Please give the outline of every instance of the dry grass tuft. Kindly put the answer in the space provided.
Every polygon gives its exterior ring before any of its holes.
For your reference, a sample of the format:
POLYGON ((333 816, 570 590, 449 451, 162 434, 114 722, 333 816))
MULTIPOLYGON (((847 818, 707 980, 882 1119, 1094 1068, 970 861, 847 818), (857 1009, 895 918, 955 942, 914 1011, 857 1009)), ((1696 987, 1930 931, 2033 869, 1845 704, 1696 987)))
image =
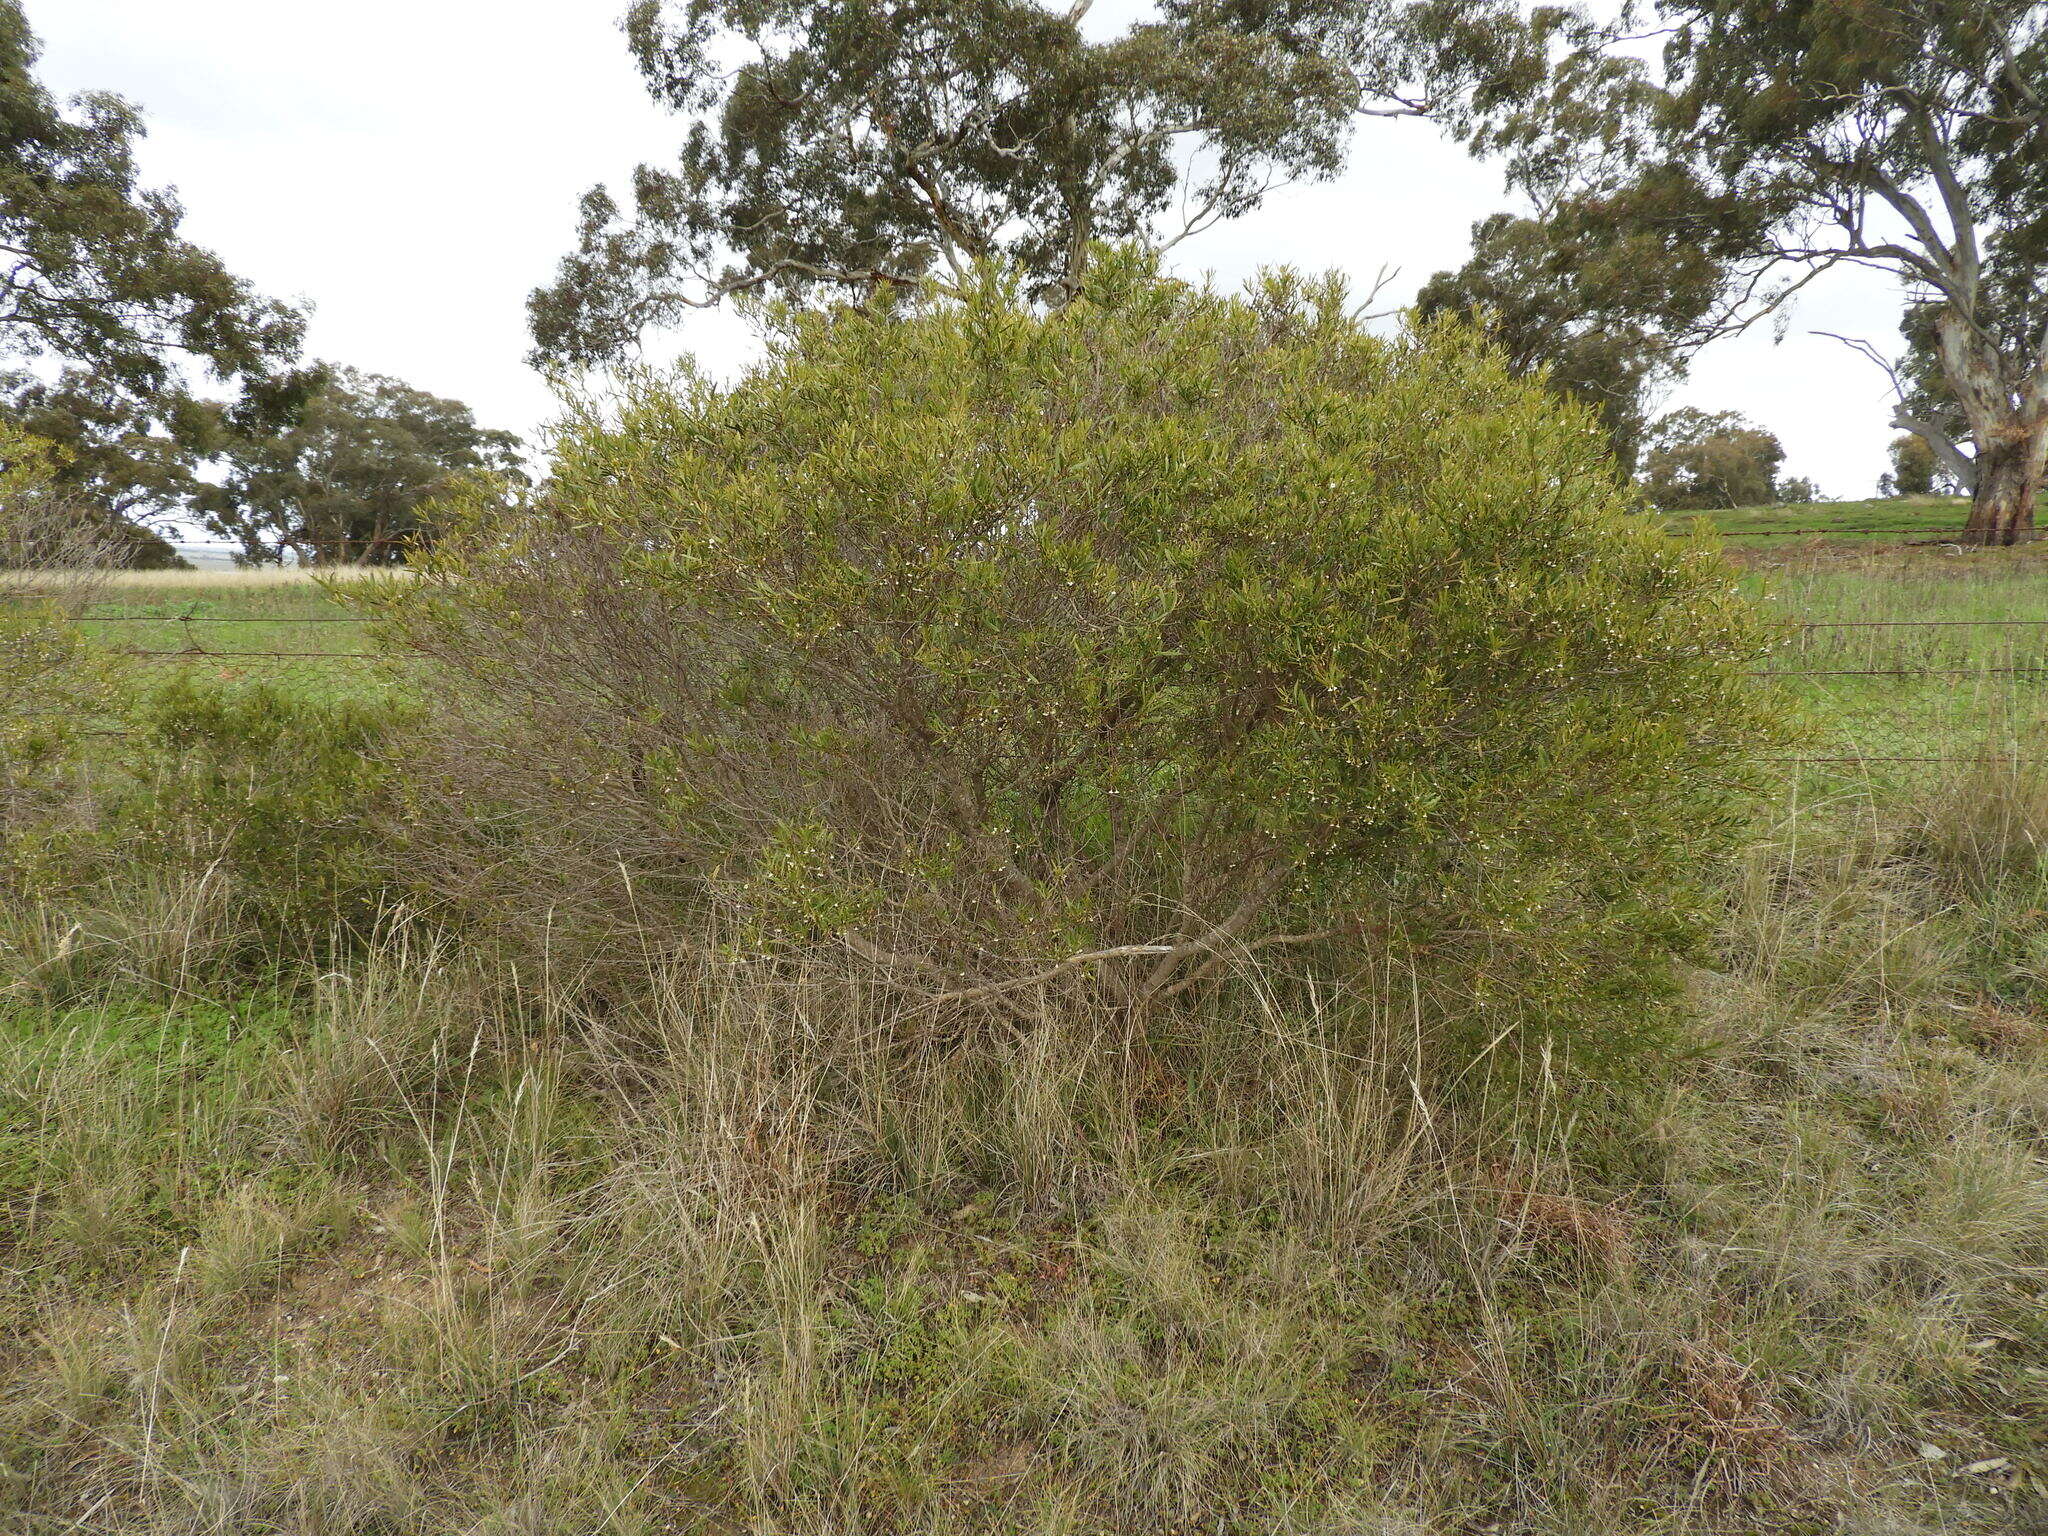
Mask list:
POLYGON ((1634 1220, 1619 1204, 1596 1202, 1568 1194, 1547 1192, 1532 1188, 1526 1178, 1511 1168, 1496 1163, 1488 1182, 1501 1219, 1516 1242, 1528 1241, 1555 1246, 1587 1263, 1595 1273, 1610 1278, 1622 1276, 1634 1267, 1638 1254, 1634 1220))

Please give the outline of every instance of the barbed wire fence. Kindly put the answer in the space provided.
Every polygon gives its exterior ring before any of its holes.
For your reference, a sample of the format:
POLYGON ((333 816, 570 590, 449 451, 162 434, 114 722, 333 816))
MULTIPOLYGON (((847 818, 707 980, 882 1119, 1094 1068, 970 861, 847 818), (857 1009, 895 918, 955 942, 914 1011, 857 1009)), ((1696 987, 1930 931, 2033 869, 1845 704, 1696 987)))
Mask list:
MULTIPOLYGON (((117 614, 74 613, 44 616, 46 621, 85 628, 102 653, 127 661, 204 669, 207 675, 223 681, 265 681, 327 689, 349 685, 348 679, 335 675, 346 666, 361 676, 376 668, 412 660, 405 652, 367 646, 359 632, 377 620, 357 615, 215 615, 194 610, 179 613, 117 614), (308 649, 304 643, 290 645, 225 643, 213 633, 216 629, 247 632, 248 626, 260 626, 265 632, 298 632, 302 626, 316 626, 315 633, 348 634, 347 648, 308 649), (141 643, 130 643, 115 637, 138 632, 141 643)), ((84 735, 123 738, 144 734, 138 726, 111 724, 101 719, 81 728, 84 735)), ((59 711, 30 711, 51 716, 59 711)))
MULTIPOLYGON (((2048 763, 2048 618, 1885 619, 1811 620, 1792 625, 1771 660, 1752 675, 1777 681, 1800 701, 1811 728, 1784 763, 1881 770, 1988 764, 2048 763)), ((347 685, 344 668, 358 673, 423 659, 423 655, 377 647, 360 633, 375 620, 354 615, 225 616, 190 614, 67 616, 64 621, 93 627, 109 653, 142 664, 199 668, 225 680, 314 681, 323 689, 347 685), (251 627, 306 636, 301 644, 233 643, 251 627), (335 636, 338 644, 315 647, 314 635, 335 636)), ((131 735, 134 727, 103 726, 94 734, 131 735)))
POLYGON ((1864 619, 1806 621, 1796 625, 1760 676, 1778 681, 1802 702, 1811 733, 1790 761, 1841 766, 1898 767, 2048 762, 2048 618, 1864 619))

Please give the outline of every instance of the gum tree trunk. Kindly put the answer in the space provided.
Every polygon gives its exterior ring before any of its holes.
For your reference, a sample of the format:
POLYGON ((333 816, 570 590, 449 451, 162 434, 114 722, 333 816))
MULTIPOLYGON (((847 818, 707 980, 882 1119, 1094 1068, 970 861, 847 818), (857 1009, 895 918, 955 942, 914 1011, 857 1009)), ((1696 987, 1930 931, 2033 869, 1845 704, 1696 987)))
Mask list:
POLYGON ((1940 317, 1937 333, 1944 374, 1970 426, 1976 449, 1972 507, 1964 535, 1967 542, 2005 546, 2033 538, 2036 505, 2048 463, 2048 367, 2037 365, 2014 372, 1988 337, 1951 308, 1940 317))
POLYGON ((2036 507, 2042 487, 2042 448, 2048 437, 2041 423, 2021 422, 2002 430, 1978 434, 1977 477, 1966 533, 1967 542, 2007 546, 2034 537, 2036 507))

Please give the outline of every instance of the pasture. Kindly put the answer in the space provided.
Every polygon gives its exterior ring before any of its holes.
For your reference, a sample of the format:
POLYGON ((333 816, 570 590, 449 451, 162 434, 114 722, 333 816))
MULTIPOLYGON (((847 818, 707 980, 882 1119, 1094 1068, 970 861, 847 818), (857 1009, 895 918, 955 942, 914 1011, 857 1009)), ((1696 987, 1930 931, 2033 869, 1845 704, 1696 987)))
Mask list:
MULTIPOLYGON (((1933 539, 1961 530, 1967 518, 1968 499, 1941 495, 1748 507, 1698 514, 1731 543, 1768 549, 1780 542, 1810 543, 1817 539, 1845 539, 1884 544, 1916 539, 1933 539)), ((1684 520, 1684 514, 1671 514, 1676 520, 1684 520)))
POLYGON ((1987 561, 1952 546, 1920 547, 1860 539, 1769 549, 1738 545, 1751 590, 1794 628, 1771 664, 1808 707, 1815 734, 1801 753, 1818 758, 1843 758, 1847 769, 1884 778, 1911 771, 1939 777, 1948 760, 2048 757, 2048 714, 2048 559, 2026 548, 1997 552, 1987 561))
MULTIPOLYGON (((383 694, 398 682, 392 663, 371 637, 363 613, 341 601, 309 569, 277 568, 234 571, 124 572, 110 576, 75 617, 76 629, 97 649, 121 660, 139 685, 178 679, 226 687, 271 685, 301 696, 329 699, 383 694)), ((337 591, 366 591, 402 576, 343 577, 337 591)))

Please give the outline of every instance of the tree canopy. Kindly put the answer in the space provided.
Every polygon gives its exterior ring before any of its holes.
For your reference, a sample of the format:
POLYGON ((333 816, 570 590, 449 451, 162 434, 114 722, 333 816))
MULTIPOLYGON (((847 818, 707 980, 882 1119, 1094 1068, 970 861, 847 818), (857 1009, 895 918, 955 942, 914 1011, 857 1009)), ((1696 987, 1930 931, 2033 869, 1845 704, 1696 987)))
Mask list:
POLYGON ((1545 368, 1553 385, 1597 412, 1621 466, 1632 473, 1637 463, 1651 391, 1683 370, 1684 355, 1674 338, 1712 306, 1721 284, 1721 268, 1708 252, 1692 246, 1673 246, 1638 228, 1620 228, 1577 207, 1547 219, 1497 214, 1474 226, 1472 255, 1461 269, 1437 273, 1418 295, 1417 309, 1424 318, 1445 311, 1484 321, 1518 373, 1545 368))
POLYGON ((1015 0, 637 0, 625 27, 637 63, 657 101, 695 120, 674 167, 640 166, 627 207, 602 186, 584 198, 577 248, 529 305, 538 358, 580 367, 616 360, 645 331, 739 292, 872 297, 931 278, 956 290, 970 267, 992 259, 1024 274, 1039 296, 1057 302, 1075 292, 1097 244, 1137 239, 1164 244, 1253 208, 1278 180, 1334 174, 1356 115, 1441 113, 1454 123, 1476 122, 1474 106, 1528 91, 1541 69, 1528 29, 1502 0, 1173 0, 1109 36, 1086 27, 1088 0, 1061 9, 1015 0))
POLYGON ((212 531, 241 541, 244 561, 277 562, 289 554, 304 564, 399 564, 432 533, 425 516, 430 503, 471 475, 520 476, 520 440, 511 433, 479 427, 467 406, 391 379, 346 368, 326 368, 309 396, 297 403, 288 424, 227 437, 220 449, 230 468, 223 485, 206 488, 196 499, 212 531))
POLYGON ((6 268, 0 287, 0 352, 26 357, 51 355, 92 371, 99 380, 136 393, 158 393, 177 384, 182 361, 194 359, 220 380, 259 373, 297 351, 304 317, 258 295, 214 256, 181 235, 182 209, 171 191, 141 186, 133 150, 144 129, 138 109, 111 93, 85 93, 64 109, 34 76, 39 48, 18 0, 0 0, 0 253, 6 268))
POLYGON ((1547 205, 1593 208, 1671 243, 1714 251, 1726 266, 1721 301, 1696 330, 1707 336, 1780 303, 1815 273, 1850 263, 1896 272, 1928 312, 1933 355, 1971 444, 1975 536, 2005 542, 2027 530, 2048 457, 2048 91, 2048 5, 2039 0, 1650 0, 1664 43, 1660 71, 1606 46, 1573 51, 1542 92, 1498 124, 1490 141, 1512 151, 1516 176, 1547 205))
MULTIPOLYGON (((1779 498, 1777 472, 1786 454, 1775 435, 1734 411, 1712 413, 1685 406, 1661 418, 1648 433, 1643 464, 1643 486, 1653 504, 1667 510, 1695 511, 1767 504, 1779 498)), ((1797 499, 1811 500, 1811 486, 1802 480, 1796 484, 1806 493, 1797 499)))
POLYGON ((0 374, 0 422, 51 450, 43 466, 69 514, 98 530, 98 547, 120 566, 160 568, 183 564, 170 543, 143 520, 184 503, 199 483, 195 471, 201 440, 212 437, 210 423, 216 409, 179 389, 139 397, 85 369, 67 368, 54 375, 26 369, 0 374))
POLYGON ((1927 440, 1913 433, 1905 433, 1894 439, 1887 452, 1892 469, 1880 478, 1881 494, 1905 497, 1932 495, 1942 477, 1942 470, 1927 440))
POLYGON ((98 542, 122 564, 176 564, 176 554, 142 520, 184 507, 198 489, 197 465, 217 447, 227 419, 271 413, 302 339, 304 316, 258 294, 213 254, 182 236, 183 211, 172 191, 142 185, 134 151, 145 129, 138 109, 115 95, 91 92, 61 104, 34 75, 40 51, 19 0, 0 0, 0 364, 0 417, 55 448, 46 468, 70 513, 93 524, 98 542), (192 389, 195 371, 231 398, 207 400, 192 389))

